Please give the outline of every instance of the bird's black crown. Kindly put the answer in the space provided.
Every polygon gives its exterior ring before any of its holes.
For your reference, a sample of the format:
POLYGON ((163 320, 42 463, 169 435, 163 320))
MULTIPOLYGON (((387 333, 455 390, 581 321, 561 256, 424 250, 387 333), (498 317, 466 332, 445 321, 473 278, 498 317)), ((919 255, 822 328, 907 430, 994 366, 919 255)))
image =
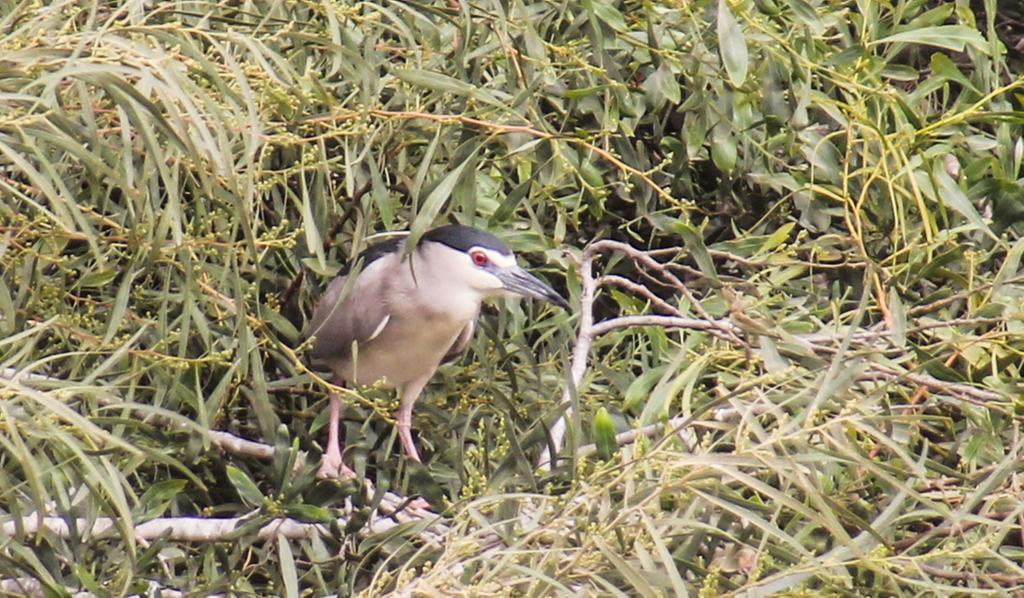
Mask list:
POLYGON ((510 255, 512 250, 501 240, 492 234, 473 227, 461 225, 447 225, 430 230, 423 235, 422 241, 429 241, 441 243, 459 251, 465 252, 474 247, 479 247, 499 252, 504 255, 510 255))

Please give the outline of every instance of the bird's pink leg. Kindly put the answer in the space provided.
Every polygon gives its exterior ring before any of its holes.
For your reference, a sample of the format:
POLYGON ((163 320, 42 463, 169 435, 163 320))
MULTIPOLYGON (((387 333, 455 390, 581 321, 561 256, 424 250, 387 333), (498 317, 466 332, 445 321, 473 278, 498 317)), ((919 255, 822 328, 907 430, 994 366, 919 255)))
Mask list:
POLYGON ((338 395, 332 394, 330 401, 330 413, 328 427, 328 439, 327 448, 323 455, 317 477, 324 478, 337 478, 341 477, 353 479, 357 477, 355 473, 343 463, 339 437, 339 427, 341 403, 338 395))
POLYGON ((399 438, 405 454, 411 459, 417 462, 421 461, 411 435, 411 418, 414 405, 430 377, 408 383, 403 389, 396 421, 399 438))

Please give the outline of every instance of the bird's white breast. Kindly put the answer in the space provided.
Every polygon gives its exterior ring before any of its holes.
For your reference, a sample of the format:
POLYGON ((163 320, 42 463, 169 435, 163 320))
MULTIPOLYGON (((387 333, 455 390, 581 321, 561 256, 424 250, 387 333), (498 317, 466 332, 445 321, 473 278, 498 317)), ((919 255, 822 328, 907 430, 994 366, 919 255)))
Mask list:
POLYGON ((435 248, 436 253, 425 259, 415 259, 411 269, 408 262, 403 262, 392 275, 396 277, 387 298, 388 310, 387 321, 375 326, 375 334, 360 345, 344 366, 346 380, 365 385, 381 382, 389 386, 400 386, 432 374, 466 326, 477 318, 483 297, 479 293, 467 288, 447 292, 437 290, 453 288, 444 279, 452 274, 445 260, 449 248, 435 248))

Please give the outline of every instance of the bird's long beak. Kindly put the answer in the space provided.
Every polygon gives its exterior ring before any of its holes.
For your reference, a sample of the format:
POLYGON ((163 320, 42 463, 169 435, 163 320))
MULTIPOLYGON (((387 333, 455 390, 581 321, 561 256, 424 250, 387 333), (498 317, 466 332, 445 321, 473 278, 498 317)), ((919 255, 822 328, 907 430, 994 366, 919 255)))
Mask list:
POLYGON ((495 273, 507 291, 516 294, 546 301, 563 308, 568 308, 569 306, 566 300, 548 285, 519 266, 512 266, 499 269, 495 273))

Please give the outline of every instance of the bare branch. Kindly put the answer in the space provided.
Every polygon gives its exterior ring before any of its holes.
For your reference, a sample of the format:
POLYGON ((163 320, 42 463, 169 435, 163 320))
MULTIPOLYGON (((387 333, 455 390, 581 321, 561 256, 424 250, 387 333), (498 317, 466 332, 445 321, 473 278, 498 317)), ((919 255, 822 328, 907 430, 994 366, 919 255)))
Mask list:
MULTIPOLYGON (((154 519, 135 526, 133 532, 136 541, 147 542, 163 538, 182 542, 201 543, 223 541, 231 538, 238 527, 248 522, 245 517, 227 518, 171 517, 154 519)), ((102 517, 92 520, 81 518, 74 520, 74 530, 65 518, 52 516, 39 517, 31 515, 17 521, 9 520, 0 524, 0 528, 7 537, 18 536, 29 537, 44 529, 62 538, 79 537, 91 539, 103 539, 117 534, 117 522, 111 518, 102 517)), ((256 532, 256 538, 262 542, 280 537, 291 540, 310 539, 317 536, 333 536, 328 525, 317 523, 307 523, 287 518, 276 518, 263 526, 256 532)), ((398 526, 400 522, 387 518, 378 517, 370 520, 360 531, 361 535, 384 533, 398 526)), ((435 531, 425 531, 419 536, 431 544, 440 545, 442 534, 435 531)), ((334 522, 343 529, 349 522, 348 517, 339 517, 334 522)))
POLYGON ((613 275, 603 275, 598 278, 596 283, 599 287, 610 286, 615 286, 623 289, 633 295, 644 299, 648 301, 657 308, 671 315, 683 317, 683 314, 677 308, 669 304, 653 293, 646 287, 621 276, 613 275))
POLYGON ((669 316, 655 315, 639 315, 635 316, 622 316, 600 322, 591 328, 591 335, 595 338, 619 329, 647 326, 656 326, 669 329, 680 328, 713 332, 723 330, 733 334, 740 331, 739 327, 726 320, 707 320, 669 316))

